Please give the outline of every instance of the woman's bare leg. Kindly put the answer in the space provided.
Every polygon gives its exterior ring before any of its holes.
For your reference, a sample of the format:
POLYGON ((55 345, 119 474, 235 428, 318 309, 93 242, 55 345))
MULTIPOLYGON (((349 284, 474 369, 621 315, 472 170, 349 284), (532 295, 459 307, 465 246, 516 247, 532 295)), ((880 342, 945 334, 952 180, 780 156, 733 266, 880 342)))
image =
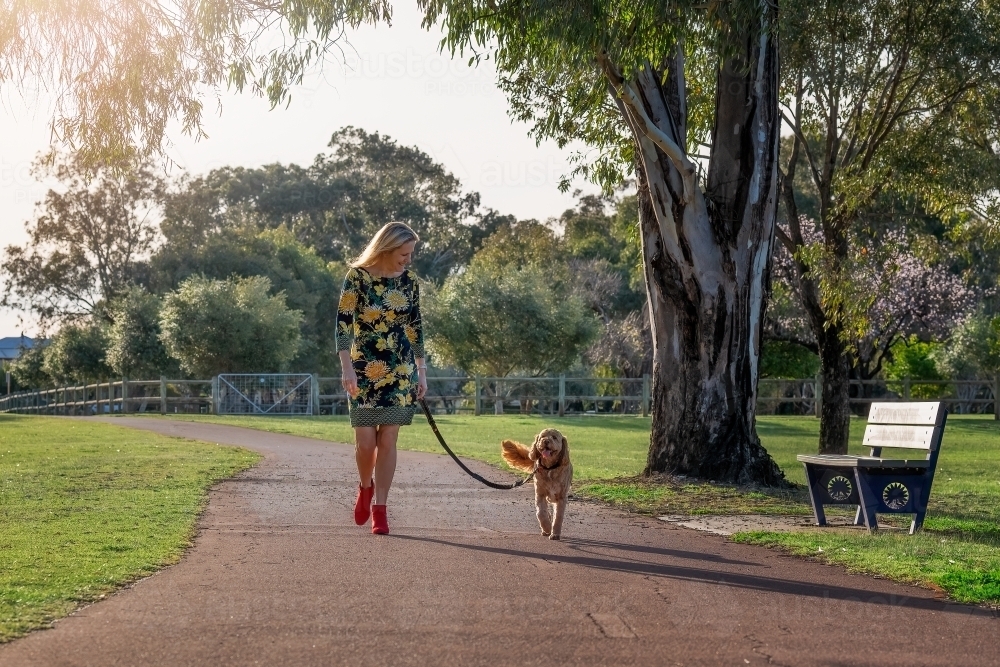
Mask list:
POLYGON ((396 467, 397 454, 396 445, 400 425, 379 425, 377 432, 377 455, 374 468, 375 474, 375 505, 385 505, 396 467))
POLYGON ((375 427, 356 427, 355 431, 356 437, 356 461, 360 479, 360 483, 363 488, 369 488, 376 465, 377 443, 377 431, 375 427))

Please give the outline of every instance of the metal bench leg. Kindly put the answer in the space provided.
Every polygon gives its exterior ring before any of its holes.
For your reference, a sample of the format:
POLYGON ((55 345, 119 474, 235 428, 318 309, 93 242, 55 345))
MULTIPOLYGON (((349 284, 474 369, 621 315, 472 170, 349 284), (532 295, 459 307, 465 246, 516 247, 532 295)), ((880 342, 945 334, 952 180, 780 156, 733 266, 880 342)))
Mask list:
POLYGON ((826 521, 825 514, 821 500, 817 496, 815 488, 818 478, 818 474, 811 469, 809 464, 803 463, 805 470, 806 478, 809 491, 809 495, 814 514, 815 521, 817 526, 826 526, 826 521))
POLYGON ((863 525, 864 519, 861 505, 858 505, 854 521, 854 525, 857 526, 863 525))
POLYGON ((876 509, 877 505, 875 499, 871 497, 869 489, 863 475, 859 469, 855 467, 854 476, 856 482, 860 502, 858 511, 862 514, 866 528, 871 532, 877 531, 878 527, 876 515, 876 509))

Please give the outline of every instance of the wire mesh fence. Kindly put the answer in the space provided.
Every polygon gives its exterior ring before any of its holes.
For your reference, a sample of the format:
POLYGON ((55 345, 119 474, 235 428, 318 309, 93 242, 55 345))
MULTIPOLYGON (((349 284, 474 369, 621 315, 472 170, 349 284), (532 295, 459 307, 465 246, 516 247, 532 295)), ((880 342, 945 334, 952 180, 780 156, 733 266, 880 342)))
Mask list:
POLYGON ((228 415, 248 414, 253 415, 306 415, 313 414, 313 376, 308 374, 221 374, 218 376, 216 413, 228 415))

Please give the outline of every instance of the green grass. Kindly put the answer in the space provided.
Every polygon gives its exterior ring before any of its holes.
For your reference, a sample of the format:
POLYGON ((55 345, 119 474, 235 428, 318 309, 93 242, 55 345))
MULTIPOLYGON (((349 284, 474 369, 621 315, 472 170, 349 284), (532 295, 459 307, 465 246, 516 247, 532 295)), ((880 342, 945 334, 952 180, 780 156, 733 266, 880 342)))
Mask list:
POLYGON ((196 517, 204 503, 208 486, 254 464, 261 457, 246 450, 175 439, 101 423, 40 417, 0 415, 0 642, 8 641, 59 617, 165 565, 176 561, 189 543, 196 517))
MULTIPOLYGON (((790 552, 845 566, 850 570, 939 587, 957 601, 1000 605, 1000 424, 990 417, 970 416, 950 416, 946 428, 923 532, 913 536, 888 530, 872 535, 854 529, 816 530, 797 533, 759 532, 733 536, 738 541, 781 548, 790 552)), ((811 444, 818 439, 818 421, 801 418, 770 417, 761 419, 760 436, 790 478, 804 484, 804 473, 789 451, 788 444, 795 441, 797 433, 807 433, 811 444)), ((856 421, 852 426, 851 453, 868 453, 861 445, 863 422, 856 421)), ((907 528, 910 521, 889 521, 883 514, 879 521, 907 528)))
MULTIPOLYGON (((649 419, 630 417, 572 417, 558 418, 512 415, 481 417, 462 415, 435 415, 435 419, 447 443, 458 455, 501 465, 500 444, 501 439, 511 439, 530 444, 540 429, 550 426, 560 429, 569 440, 576 479, 598 480, 638 474, 644 467, 649 444, 649 419)), ((166 418, 224 424, 353 444, 354 434, 347 416, 301 417, 258 417, 187 415, 177 415, 166 418)), ((398 445, 401 449, 445 454, 422 414, 416 414, 413 426, 401 428, 398 445)))
POLYGON ((854 530, 815 530, 801 533, 753 532, 735 534, 732 539, 738 542, 781 548, 791 553, 845 566, 850 571, 882 576, 901 581, 930 585, 946 592, 951 598, 961 602, 1000 605, 1000 543, 995 539, 984 544, 976 533, 961 533, 956 537, 944 537, 950 533, 929 527, 924 531, 913 536, 883 531, 872 535, 854 530))
MULTIPOLYGON (((873 536, 855 529, 821 529, 796 533, 746 533, 734 536, 735 540, 769 546, 839 564, 851 570, 939 587, 958 601, 1000 604, 1000 424, 988 417, 951 416, 946 429, 924 532, 913 537, 890 529, 873 536)), ((635 417, 597 416, 560 418, 512 415, 479 417, 443 415, 435 417, 447 441, 458 454, 500 465, 499 443, 504 437, 529 442, 541 427, 558 427, 569 439, 575 466, 575 493, 644 514, 810 514, 803 469, 794 456, 816 450, 820 422, 812 417, 761 416, 757 425, 762 442, 797 488, 789 490, 751 489, 668 477, 640 478, 648 447, 649 420, 635 417)), ((346 417, 276 418, 180 416, 172 418, 208 421, 345 442, 354 440, 346 417)), ((432 433, 418 414, 413 427, 402 429, 399 444, 404 449, 442 453, 432 433)), ((851 453, 867 453, 861 445, 863 419, 852 423, 851 453)), ((885 526, 909 524, 883 516, 885 526)), ((849 511, 832 509, 828 514, 845 514, 849 511)))

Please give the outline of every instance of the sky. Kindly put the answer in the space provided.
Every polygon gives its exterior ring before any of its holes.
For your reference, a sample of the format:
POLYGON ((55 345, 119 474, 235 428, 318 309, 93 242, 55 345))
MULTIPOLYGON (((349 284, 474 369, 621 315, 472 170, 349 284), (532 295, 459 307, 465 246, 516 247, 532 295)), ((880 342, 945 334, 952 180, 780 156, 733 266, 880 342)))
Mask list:
MULTIPOLYGON (((270 110, 267 102, 249 95, 221 94, 217 108, 214 97, 206 99, 204 122, 209 138, 196 142, 176 130, 169 132, 169 156, 181 169, 196 175, 224 165, 257 166, 274 162, 308 164, 324 149, 334 131, 349 124, 390 137, 401 144, 419 148, 451 171, 467 190, 480 192, 483 206, 520 217, 543 219, 560 214, 575 203, 572 194, 558 191, 559 177, 569 172, 570 149, 560 149, 551 141, 537 147, 525 124, 510 120, 506 98, 496 85, 495 71, 488 64, 469 68, 466 58, 438 54, 439 30, 423 31, 416 7, 394 7, 393 26, 363 27, 348 34, 341 62, 328 62, 292 92, 291 107, 270 110)), ((48 148, 51 105, 38 98, 25 99, 10 91, 3 91, 0 123, 0 247, 27 241, 25 226, 48 187, 32 178, 30 167, 35 156, 48 148)), ((0 337, 35 332, 28 314, 0 309, 0 337)), ((572 185, 590 193, 597 189, 579 180, 572 185)), ((181 173, 175 167, 168 175, 181 173)))

